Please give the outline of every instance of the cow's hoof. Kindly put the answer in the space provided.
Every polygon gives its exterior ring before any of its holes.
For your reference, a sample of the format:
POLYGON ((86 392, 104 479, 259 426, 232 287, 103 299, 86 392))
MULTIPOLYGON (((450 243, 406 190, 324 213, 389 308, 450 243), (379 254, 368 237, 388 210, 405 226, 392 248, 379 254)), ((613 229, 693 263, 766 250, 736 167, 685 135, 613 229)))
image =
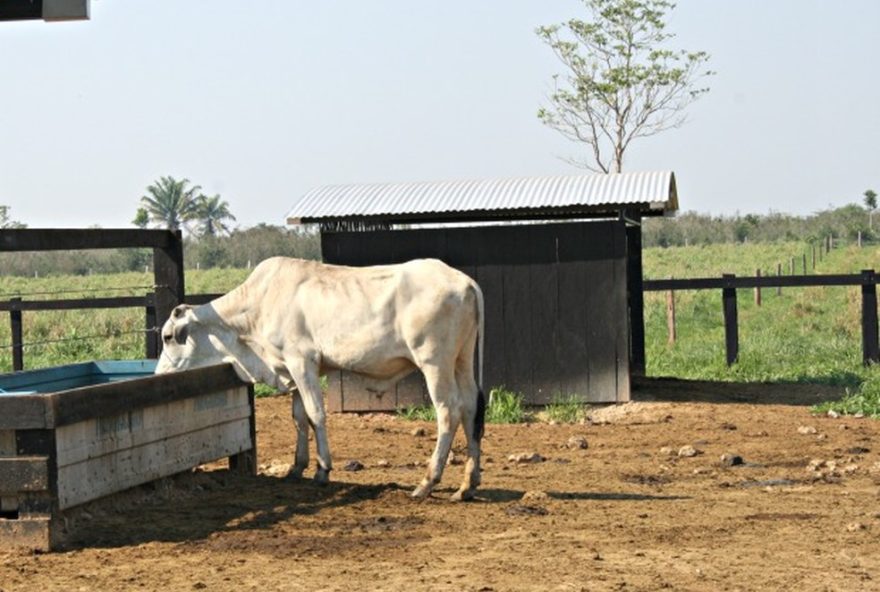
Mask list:
POLYGON ((325 486, 329 484, 329 471, 322 469, 318 469, 315 474, 314 479, 315 484, 321 486, 325 486))
POLYGON ((430 495, 431 491, 431 486, 427 485, 419 485, 410 495, 411 498, 415 500, 424 500, 430 495))
POLYGON ((456 502, 469 501, 474 499, 475 495, 475 491, 472 489, 466 489, 464 490, 460 489, 453 494, 450 498, 450 501, 456 502))
POLYGON ((292 467, 285 476, 284 479, 290 481, 300 481, 303 477, 304 468, 300 467, 292 467))

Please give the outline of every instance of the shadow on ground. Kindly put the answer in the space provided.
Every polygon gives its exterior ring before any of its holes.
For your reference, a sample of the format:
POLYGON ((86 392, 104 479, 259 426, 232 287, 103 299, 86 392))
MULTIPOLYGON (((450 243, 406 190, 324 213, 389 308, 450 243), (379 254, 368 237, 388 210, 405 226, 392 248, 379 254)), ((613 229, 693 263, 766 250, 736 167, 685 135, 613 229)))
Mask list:
POLYGON ((653 401, 758 404, 789 405, 809 406, 843 397, 846 393, 846 387, 842 385, 831 385, 804 383, 747 383, 695 380, 661 377, 632 377, 632 400, 637 401, 653 401))

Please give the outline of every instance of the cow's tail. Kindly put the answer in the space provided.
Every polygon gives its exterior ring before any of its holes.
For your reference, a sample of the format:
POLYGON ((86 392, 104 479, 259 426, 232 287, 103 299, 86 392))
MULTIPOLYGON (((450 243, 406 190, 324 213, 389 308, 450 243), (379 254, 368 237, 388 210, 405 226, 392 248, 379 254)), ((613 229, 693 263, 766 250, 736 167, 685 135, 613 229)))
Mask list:
POLYGON ((473 288, 476 296, 477 310, 477 383, 478 387, 477 402, 474 426, 474 437, 478 442, 482 438, 484 431, 486 407, 486 399, 483 390, 484 341, 485 343, 484 331, 485 325, 484 302, 483 293, 479 286, 474 281, 473 288))

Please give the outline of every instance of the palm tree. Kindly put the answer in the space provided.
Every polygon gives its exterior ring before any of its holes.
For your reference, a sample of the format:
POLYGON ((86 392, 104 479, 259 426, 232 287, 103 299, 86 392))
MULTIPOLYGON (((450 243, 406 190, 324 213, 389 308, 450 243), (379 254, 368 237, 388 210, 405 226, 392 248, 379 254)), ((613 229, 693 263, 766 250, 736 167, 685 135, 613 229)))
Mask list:
POLYGON ((200 234, 203 236, 212 236, 229 232, 229 228, 224 222, 228 220, 233 221, 237 219, 231 213, 227 202, 221 199, 220 195, 218 194, 211 197, 200 195, 196 201, 196 211, 194 217, 198 222, 200 226, 200 234))
POLYGON ((189 179, 176 180, 170 176, 165 176, 146 188, 148 194, 141 197, 141 205, 147 212, 151 221, 170 230, 178 230, 182 225, 196 217, 198 206, 198 196, 201 186, 188 187, 190 183, 189 179))

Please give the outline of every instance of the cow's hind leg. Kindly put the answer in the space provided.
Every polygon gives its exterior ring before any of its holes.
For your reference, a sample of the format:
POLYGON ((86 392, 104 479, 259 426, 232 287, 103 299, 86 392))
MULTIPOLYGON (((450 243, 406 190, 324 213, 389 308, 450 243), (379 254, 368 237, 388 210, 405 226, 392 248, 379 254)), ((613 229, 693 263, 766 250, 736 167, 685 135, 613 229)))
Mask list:
POLYGON ((473 364, 459 363, 456 372, 456 377, 462 402, 463 429, 465 433, 467 443, 468 457, 465 466, 464 477, 460 487, 451 497, 452 501, 460 501, 472 499, 480 482, 480 449, 485 417, 485 399, 483 394, 478 388, 473 376, 473 364))
POLYGON ((422 369, 432 401, 436 410, 438 431, 436 446, 429 463, 426 476, 412 494, 413 498, 422 499, 428 496, 436 484, 440 482, 456 430, 461 418, 460 402, 452 368, 440 368, 432 366, 422 367, 422 369))
POLYGON ((291 479, 300 479, 308 466, 309 458, 308 442, 309 428, 308 418, 299 392, 295 390, 291 392, 292 402, 292 414, 296 426, 297 434, 294 463, 291 467, 287 477, 291 479))

